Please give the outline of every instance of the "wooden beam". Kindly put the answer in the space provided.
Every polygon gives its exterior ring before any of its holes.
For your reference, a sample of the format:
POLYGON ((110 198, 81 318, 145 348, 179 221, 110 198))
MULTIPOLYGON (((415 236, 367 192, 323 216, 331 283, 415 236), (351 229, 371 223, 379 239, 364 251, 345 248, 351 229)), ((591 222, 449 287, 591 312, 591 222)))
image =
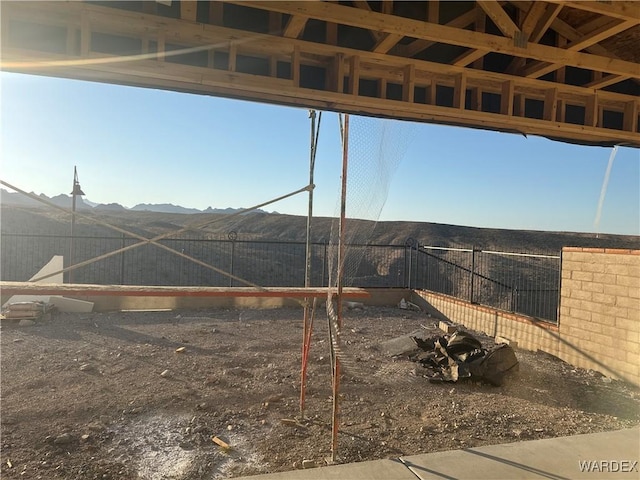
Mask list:
POLYGON ((326 26, 326 43, 329 45, 337 45, 338 39, 338 28, 337 24, 333 23, 327 23, 326 26))
POLYGON ((380 38, 380 39, 374 47, 372 51, 376 53, 386 53, 394 47, 403 37, 403 36, 395 34, 386 34, 380 38))
POLYGON ((599 111, 598 94, 596 93, 587 98, 585 110, 585 120, 584 125, 591 127, 595 127, 598 123, 599 116, 598 111, 599 111))
POLYGON ((514 101, 514 81, 507 81, 502 84, 501 101, 501 105, 500 109, 502 115, 506 115, 509 116, 513 115, 514 101))
POLYGON ((289 20, 284 30, 283 36, 289 38, 298 38, 302 32, 309 18, 304 16, 298 15, 293 15, 289 20))
POLYGON ((628 76, 608 75, 606 76, 602 76, 601 78, 593 80, 582 86, 585 88, 600 89, 631 78, 628 76))
MULTIPOLYGON (((13 295, 17 294, 100 296, 180 297, 184 296, 191 297, 288 297, 292 298, 323 297, 327 295, 328 289, 323 287, 228 287, 190 286, 185 287, 163 286, 110 285, 82 284, 57 284, 2 281, 0 287, 3 295, 13 295)), ((367 298, 371 295, 365 289, 353 287, 345 287, 342 295, 352 298, 367 298)))
POLYGON ((334 88, 335 92, 339 93, 343 93, 344 87, 344 54, 339 53, 335 55, 334 61, 335 81, 334 88))
POLYGON ((182 0, 179 2, 180 8, 180 18, 185 21, 196 22, 197 14, 197 1, 193 0, 182 0))
POLYGON ((626 103, 624 113, 623 125, 623 129, 630 132, 636 132, 638 128, 638 101, 631 101, 626 103))
MULTIPOLYGON (((542 17, 538 22, 535 27, 532 31, 530 35, 529 41, 533 43, 538 43, 549 28, 556 19, 563 7, 563 4, 558 4, 554 5, 548 5, 542 17)), ((519 2, 515 2, 516 6, 519 2)))
POLYGON ((230 72, 234 72, 236 71, 237 61, 237 45, 235 42, 231 42, 228 52, 228 71, 230 72))
POLYGON ((386 99, 387 87, 387 80, 383 78, 378 80, 378 98, 385 99, 386 99))
MULTIPOLYGON (((221 26, 225 23, 223 21, 224 7, 224 3, 221 1, 209 1, 209 17, 208 19, 210 24, 215 25, 221 26)), ((271 21, 271 14, 270 19, 271 21)))
POLYGON ((610 37, 633 27, 637 22, 628 20, 624 21, 614 20, 614 21, 583 36, 580 39, 570 43, 567 48, 570 50, 580 51, 590 46, 598 43, 610 37))
POLYGON ((559 3, 565 6, 594 13, 605 16, 619 18, 625 20, 630 20, 635 19, 640 24, 640 17, 638 14, 638 1, 623 1, 619 0, 607 2, 599 1, 577 1, 555 0, 545 0, 551 3, 559 3))
POLYGON ((393 0, 382 0, 382 12, 383 14, 392 15, 393 13, 393 0))
POLYGON ((506 37, 513 38, 518 33, 523 33, 503 9, 497 0, 478 0, 476 3, 492 20, 498 28, 506 37))
MULTIPOLYGON (((399 52, 403 56, 411 57, 431 46, 439 42, 418 39, 403 47, 399 52)), ((445 25, 454 28, 464 28, 477 21, 477 13, 475 9, 473 9, 450 21, 445 25)))
POLYGON ((293 52, 291 64, 291 75, 293 86, 297 89, 300 85, 300 75, 301 61, 300 63, 301 57, 300 50, 299 46, 295 46, 293 52))
MULTIPOLYGON (((476 14, 476 18, 474 23, 475 31, 484 33, 486 30, 486 19, 487 17, 485 13, 480 7, 476 6, 474 10, 475 10, 476 14)), ((484 56, 481 56, 472 63, 472 67, 475 69, 482 70, 484 69, 484 56)), ((480 104, 482 103, 480 98, 480 104)))
MULTIPOLYGON (((570 43, 566 48, 567 50, 576 51, 582 50, 616 34, 628 29, 634 26, 635 21, 624 21, 614 20, 614 21, 585 35, 584 35, 570 43)), ((551 64, 540 62, 531 65, 523 70, 523 75, 532 78, 537 78, 557 69, 562 67, 560 64, 551 64)))
MULTIPOLYGON (((294 89, 291 80, 241 73, 235 73, 175 63, 166 63, 160 70, 155 60, 142 60, 134 62, 124 62, 116 56, 119 61, 111 63, 99 63, 83 62, 82 66, 47 67, 29 72, 58 76, 62 73, 73 78, 167 89, 250 100, 266 101, 285 105, 378 116, 383 116, 424 122, 472 126, 480 128, 547 136, 589 143, 624 144, 640 147, 640 134, 608 128, 599 128, 520 117, 506 117, 500 114, 457 109, 448 107, 405 102, 309 89, 294 89)), ((11 65, 18 60, 36 64, 44 59, 64 58, 64 56, 48 53, 33 56, 33 52, 3 46, 3 64, 11 65)), ((103 54, 93 57, 105 59, 103 54)))
POLYGON ((415 83, 415 67, 413 64, 409 64, 405 69, 404 73, 403 94, 403 101, 411 103, 415 102, 414 101, 415 83))
MULTIPOLYGON (((354 0, 353 3, 354 6, 365 11, 371 12, 372 9, 367 0, 354 0)), ((379 32, 375 30, 369 30, 370 35, 371 35, 376 43, 380 42, 384 36, 384 35, 379 32)))
POLYGON ((435 106, 437 103, 437 86, 436 79, 432 78, 429 84, 427 94, 427 101, 429 105, 431 105, 435 106))
POLYGON ((349 93, 356 96, 359 94, 360 56, 355 55, 350 58, 349 83, 349 93))
POLYGON ((429 28, 425 28, 425 22, 383 14, 372 11, 365 12, 355 8, 323 2, 272 1, 264 2, 253 0, 232 0, 246 6, 271 10, 296 15, 303 15, 320 20, 344 24, 375 31, 411 36, 428 40, 471 48, 486 49, 499 53, 530 58, 543 61, 553 60, 567 65, 640 78, 640 73, 636 63, 614 59, 606 58, 584 53, 564 50, 545 45, 528 43, 526 49, 514 45, 512 39, 484 33, 454 28, 445 25, 427 24, 429 28))
POLYGON ((451 64, 457 66, 466 66, 481 58, 491 52, 484 50, 475 50, 471 49, 456 58, 451 64))
POLYGON ((431 23, 439 24, 440 10, 440 4, 438 0, 430 0, 427 4, 427 21, 431 23))
POLYGON ((557 88, 553 88, 548 90, 545 96, 544 107, 543 119, 549 121, 556 121, 557 106, 558 92, 557 88))
POLYGON ((544 15, 547 10, 547 4, 542 1, 532 1, 529 9, 526 13, 522 22, 521 29, 523 33, 527 35, 527 37, 531 39, 533 31, 538 24, 542 19, 544 15))
MULTIPOLYGON (((282 14, 275 12, 269 12, 269 20, 268 18, 269 26, 269 33, 272 35, 280 35, 282 31, 282 14)), ((222 2, 212 1, 211 4, 223 4, 222 2)))
POLYGON ((454 89, 453 108, 463 110, 465 109, 466 91, 467 84, 467 80, 466 75, 460 74, 455 77, 454 85, 454 89))
MULTIPOLYGON (((81 12, 87 12, 91 19, 110 31, 132 37, 145 35, 157 27, 158 36, 167 29, 180 32, 183 45, 194 45, 229 44, 232 40, 243 45, 243 50, 250 54, 260 57, 276 56, 283 60, 289 60, 294 46, 298 45, 310 62, 314 59, 325 59, 316 64, 324 67, 338 52, 347 58, 353 55, 360 55, 362 62, 362 67, 368 71, 375 71, 375 75, 384 77, 390 81, 402 81, 402 71, 410 61, 416 68, 416 79, 431 82, 432 75, 437 75, 444 79, 458 73, 465 73, 470 81, 488 91, 500 92, 500 86, 504 81, 512 79, 516 82, 516 89, 522 91, 546 91, 549 87, 548 82, 511 76, 495 72, 475 70, 419 60, 415 60, 345 48, 326 45, 215 26, 205 25, 196 31, 181 28, 181 20, 164 18, 155 24, 148 18, 132 12, 121 11, 75 3, 69 3, 63 8, 78 16, 63 17, 65 25, 74 18, 79 29, 81 12)), ((34 10, 29 2, 20 3, 20 8, 13 6, 9 9, 3 5, 3 22, 8 22, 8 16, 15 17, 16 11, 46 25, 48 20, 56 17, 50 12, 59 12, 59 7, 53 8, 46 4, 34 10)), ((575 97, 584 98, 592 93, 592 90, 572 85, 562 85, 559 92, 564 97, 575 97)), ((602 99, 621 104, 628 100, 630 96, 607 92, 602 92, 602 99)), ((16 60, 13 68, 4 57, 1 63, 3 67, 20 69, 23 62, 16 60)), ((30 51, 24 53, 36 57, 46 54, 30 51)), ((112 61, 105 57, 102 61, 112 61)))

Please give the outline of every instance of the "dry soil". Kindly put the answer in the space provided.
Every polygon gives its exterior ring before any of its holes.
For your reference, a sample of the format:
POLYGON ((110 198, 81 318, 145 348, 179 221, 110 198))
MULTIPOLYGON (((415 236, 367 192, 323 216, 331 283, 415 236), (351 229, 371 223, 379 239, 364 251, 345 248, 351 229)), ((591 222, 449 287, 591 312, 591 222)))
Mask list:
MULTIPOLYGON (((310 357, 305 417, 300 417, 300 354, 302 338, 302 309, 227 310, 58 314, 37 324, 1 328, 1 475, 8 479, 218 479, 322 465, 330 454, 331 382, 326 311, 317 311, 310 357), (211 440, 217 437, 232 447, 226 450, 211 440)), ((434 384, 422 377, 421 366, 403 357, 391 358, 383 347, 385 341, 421 329, 438 335, 433 319, 423 313, 390 308, 370 308, 346 310, 342 339, 346 366, 342 380, 338 461, 352 462, 476 446, 620 429, 640 424, 640 391, 594 372, 576 368, 546 354, 516 350, 521 372, 499 388, 471 381, 434 384)), ((493 340, 475 331, 487 347, 493 340)))

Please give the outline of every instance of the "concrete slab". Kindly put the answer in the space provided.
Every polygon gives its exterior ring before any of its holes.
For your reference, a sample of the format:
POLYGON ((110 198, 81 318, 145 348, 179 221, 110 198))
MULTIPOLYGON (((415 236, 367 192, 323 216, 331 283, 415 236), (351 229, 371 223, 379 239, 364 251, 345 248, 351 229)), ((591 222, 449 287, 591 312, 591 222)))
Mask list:
POLYGON ((235 480, 346 480, 350 479, 365 480, 416 480, 416 476, 398 460, 392 459, 371 461, 322 467, 304 470, 299 470, 254 476, 250 477, 240 477, 235 480))
POLYGON ((640 479, 640 427, 618 431, 521 442, 410 456, 399 458, 323 467, 307 470, 299 470, 238 478, 235 480, 414 480, 418 479, 473 480, 511 480, 534 479, 560 480, 587 479, 593 480, 620 479, 640 479))
POLYGON ((433 479, 507 479, 511 480, 528 479, 587 479, 640 478, 638 461, 640 460, 640 427, 626 430, 530 441, 403 457, 400 459, 420 480, 433 479), (598 462, 597 467, 592 462, 598 462))

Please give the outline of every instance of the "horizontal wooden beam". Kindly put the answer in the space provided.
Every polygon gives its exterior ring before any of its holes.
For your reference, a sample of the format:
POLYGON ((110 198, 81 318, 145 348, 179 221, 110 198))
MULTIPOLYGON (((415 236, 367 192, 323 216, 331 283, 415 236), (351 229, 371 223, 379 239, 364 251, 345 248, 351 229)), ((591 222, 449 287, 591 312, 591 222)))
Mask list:
MULTIPOLYGON (((103 285, 91 284, 61 284, 0 281, 0 290, 3 296, 18 295, 115 296, 160 297, 269 297, 291 298, 326 297, 330 289, 323 287, 226 287, 184 286, 180 287, 170 286, 103 285)), ((370 298, 370 293, 365 289, 353 287, 344 287, 343 296, 349 298, 370 298)))
MULTIPOLYGON (((278 104, 372 116, 404 119, 430 123, 473 127, 508 132, 515 132, 594 144, 619 144, 640 147, 640 134, 632 132, 512 116, 418 103, 409 103, 401 101, 294 87, 292 80, 267 77, 164 62, 145 60, 133 63, 129 62, 110 63, 62 68, 59 73, 49 68, 45 69, 47 75, 59 76, 139 86, 144 86, 248 100, 268 101, 278 104)), ((16 52, 6 48, 3 52, 9 56, 33 61, 25 51, 16 52)), ((43 74, 37 70, 30 73, 43 74)), ((43 54, 47 59, 51 54, 43 54)))

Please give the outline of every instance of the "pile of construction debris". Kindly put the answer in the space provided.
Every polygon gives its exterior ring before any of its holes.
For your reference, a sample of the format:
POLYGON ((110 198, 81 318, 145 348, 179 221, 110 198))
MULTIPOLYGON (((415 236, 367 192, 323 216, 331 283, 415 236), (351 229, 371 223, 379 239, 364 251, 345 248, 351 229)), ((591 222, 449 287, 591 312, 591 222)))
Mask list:
POLYGON ((420 351, 410 359, 419 363, 428 371, 423 376, 427 378, 432 382, 456 382, 460 379, 467 378, 484 381, 496 386, 502 385, 507 376, 519 371, 519 364, 514 351, 509 345, 502 343, 489 348, 484 348, 479 340, 469 333, 462 331, 457 331, 450 335, 435 336, 425 339, 415 336, 410 336, 420 351))
POLYGON ((16 302, 7 304, 2 310, 0 320, 9 321, 8 323, 18 323, 22 320, 40 321, 42 320, 49 319, 52 312, 55 308, 53 304, 40 301, 28 301, 24 302, 16 302))

